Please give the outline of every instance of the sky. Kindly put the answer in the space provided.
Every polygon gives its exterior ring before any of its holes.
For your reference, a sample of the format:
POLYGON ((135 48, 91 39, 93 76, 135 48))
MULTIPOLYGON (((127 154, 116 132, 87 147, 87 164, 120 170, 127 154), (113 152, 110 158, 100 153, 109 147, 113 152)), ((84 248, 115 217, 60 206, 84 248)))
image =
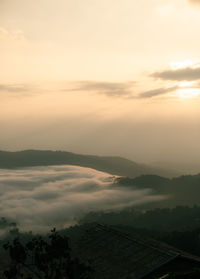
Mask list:
POLYGON ((148 163, 159 162, 167 162, 193 164, 200 164, 200 108, 200 41, 199 37, 200 17, 200 0, 194 0, 83 0, 0 0, 0 131, 0 150, 44 149, 65 150, 83 154, 116 155, 123 156, 135 161, 148 163))

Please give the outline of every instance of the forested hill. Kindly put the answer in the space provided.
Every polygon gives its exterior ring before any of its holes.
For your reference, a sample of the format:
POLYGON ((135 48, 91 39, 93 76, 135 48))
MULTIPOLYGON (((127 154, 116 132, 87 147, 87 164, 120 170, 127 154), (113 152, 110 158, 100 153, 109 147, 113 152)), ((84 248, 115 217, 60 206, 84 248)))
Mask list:
POLYGON ((116 184, 121 186, 128 187, 135 187, 140 189, 143 188, 149 188, 153 190, 157 194, 165 195, 166 199, 159 203, 155 203, 157 207, 164 207, 182 205, 196 205, 194 204, 200 205, 200 174, 195 175, 186 175, 174 178, 169 179, 154 175, 143 175, 135 178, 131 178, 123 177, 116 179, 116 184))
POLYGON ((67 164, 80 166, 85 167, 89 167, 101 171, 107 172, 114 175, 127 176, 132 178, 144 174, 154 174, 167 177, 172 177, 177 175, 175 172, 162 169, 154 168, 143 164, 139 164, 130 160, 121 157, 82 155, 69 152, 59 151, 52 151, 30 150, 23 151, 15 152, 0 151, 0 168, 17 168, 22 167, 41 166, 56 165, 67 164))

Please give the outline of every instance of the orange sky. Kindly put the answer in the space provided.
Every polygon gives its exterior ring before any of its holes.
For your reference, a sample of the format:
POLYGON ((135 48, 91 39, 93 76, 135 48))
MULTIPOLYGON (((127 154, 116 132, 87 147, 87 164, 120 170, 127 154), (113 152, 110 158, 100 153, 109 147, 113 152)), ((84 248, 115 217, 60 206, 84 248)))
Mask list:
POLYGON ((200 19, 200 1, 176 0, 84 0, 36 0, 0 0, 0 99, 0 125, 1 129, 0 148, 10 150, 32 148, 44 148, 61 149, 83 153, 122 155, 135 160, 151 162, 162 160, 182 161, 185 157, 192 161, 198 161, 200 134, 200 59, 199 55, 200 43, 199 35, 200 19))

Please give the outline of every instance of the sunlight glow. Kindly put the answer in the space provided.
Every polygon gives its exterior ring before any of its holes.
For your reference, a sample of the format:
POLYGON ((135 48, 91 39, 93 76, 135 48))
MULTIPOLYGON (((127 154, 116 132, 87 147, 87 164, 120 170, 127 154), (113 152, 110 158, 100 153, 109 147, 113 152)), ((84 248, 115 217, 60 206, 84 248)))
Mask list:
POLYGON ((169 64, 171 68, 172 69, 174 70, 183 68, 190 67, 194 66, 197 62, 192 60, 186 60, 182 61, 178 61, 170 62, 169 64))
POLYGON ((180 87, 190 87, 194 86, 195 82, 193 81, 183 81, 185 82, 181 82, 177 85, 180 87))
POLYGON ((194 98, 200 96, 200 89, 196 88, 185 88, 183 89, 179 89, 177 92, 177 96, 181 98, 194 98))

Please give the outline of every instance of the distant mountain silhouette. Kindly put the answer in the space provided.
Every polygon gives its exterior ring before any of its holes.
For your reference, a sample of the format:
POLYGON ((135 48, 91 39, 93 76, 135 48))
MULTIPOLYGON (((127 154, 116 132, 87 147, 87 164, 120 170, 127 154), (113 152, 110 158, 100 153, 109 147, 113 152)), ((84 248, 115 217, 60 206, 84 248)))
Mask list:
POLYGON ((163 169, 155 168, 143 164, 139 164, 130 160, 121 157, 107 156, 101 156, 85 155, 75 154, 70 152, 58 151, 52 151, 48 150, 44 151, 40 150, 26 150, 24 151, 12 152, 4 151, 0 151, 0 168, 15 168, 24 167, 39 166, 58 165, 67 164, 79 166, 92 168, 101 171, 107 172, 114 175, 127 176, 133 178, 145 174, 154 174, 167 177, 172 177, 177 175, 177 173, 163 169))

